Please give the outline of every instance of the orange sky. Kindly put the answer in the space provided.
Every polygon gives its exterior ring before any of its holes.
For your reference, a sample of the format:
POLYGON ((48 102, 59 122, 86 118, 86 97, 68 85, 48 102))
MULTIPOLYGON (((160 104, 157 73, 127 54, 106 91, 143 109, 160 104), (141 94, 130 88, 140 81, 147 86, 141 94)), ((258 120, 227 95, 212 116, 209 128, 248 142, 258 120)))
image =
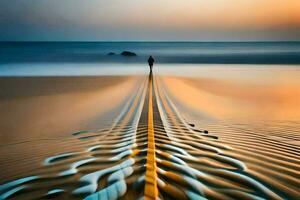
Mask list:
POLYGON ((133 19, 129 23, 135 23, 140 25, 151 24, 158 24, 162 26, 172 26, 176 27, 181 26, 185 27, 198 28, 208 27, 213 28, 248 28, 249 26, 262 27, 273 27, 300 26, 300 0, 212 0, 208 1, 198 0, 169 0, 159 1, 155 0, 142 4, 130 4, 129 9, 122 10, 129 15, 123 15, 120 21, 116 18, 114 18, 122 24, 129 19, 133 19))

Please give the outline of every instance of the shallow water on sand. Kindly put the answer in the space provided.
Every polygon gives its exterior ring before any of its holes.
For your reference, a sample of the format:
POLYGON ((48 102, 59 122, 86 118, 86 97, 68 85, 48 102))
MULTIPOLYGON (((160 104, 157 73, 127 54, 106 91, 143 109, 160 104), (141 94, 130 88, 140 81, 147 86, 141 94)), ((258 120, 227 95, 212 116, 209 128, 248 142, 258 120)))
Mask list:
MULTIPOLYGON (((300 153, 300 127, 299 90, 300 82, 296 77, 300 72, 293 68, 286 69, 270 68, 266 69, 232 68, 217 67, 208 69, 203 68, 188 75, 183 73, 179 76, 162 76, 156 75, 118 81, 118 86, 131 95, 114 102, 109 92, 105 92, 108 96, 106 100, 112 103, 116 114, 109 118, 107 123, 101 123, 106 117, 98 117, 93 127, 85 126, 64 136, 55 139, 55 143, 51 142, 30 141, 25 147, 26 151, 39 152, 30 157, 21 158, 22 152, 15 152, 15 144, 1 146, 2 163, 1 168, 0 199, 37 199, 41 198, 52 199, 138 199, 143 197, 147 199, 236 199, 297 199, 300 195, 299 187, 300 153), (17 162, 22 162, 25 169, 19 168, 16 173, 9 170, 17 162), (29 168, 35 162, 35 168, 29 168), (9 150, 19 155, 14 155, 9 150)), ((92 104, 92 110, 98 106, 92 104)), ((185 67, 181 72, 187 72, 185 67)), ((123 96, 116 94, 115 98, 123 96)))

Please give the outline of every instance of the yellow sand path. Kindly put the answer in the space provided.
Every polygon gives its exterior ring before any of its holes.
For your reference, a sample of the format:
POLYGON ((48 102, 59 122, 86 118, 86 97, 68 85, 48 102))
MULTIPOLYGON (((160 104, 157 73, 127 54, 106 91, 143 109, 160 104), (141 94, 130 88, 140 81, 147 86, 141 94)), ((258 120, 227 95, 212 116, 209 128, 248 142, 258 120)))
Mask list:
POLYGON ((156 166, 155 145, 154 135, 153 116, 153 102, 152 95, 153 97, 152 74, 149 78, 149 92, 148 117, 148 138, 147 159, 146 168, 145 185, 144 198, 145 200, 156 199, 158 195, 157 182, 156 166))

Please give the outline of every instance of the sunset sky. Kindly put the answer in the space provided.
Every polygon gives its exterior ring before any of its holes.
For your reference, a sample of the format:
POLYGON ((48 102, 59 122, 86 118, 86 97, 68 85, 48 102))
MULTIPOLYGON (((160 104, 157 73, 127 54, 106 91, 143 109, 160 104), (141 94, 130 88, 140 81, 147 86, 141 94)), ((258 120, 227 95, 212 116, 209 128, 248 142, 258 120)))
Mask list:
POLYGON ((203 41, 278 40, 300 40, 300 0, 126 0, 44 0, 0 0, 0 40, 75 40, 79 41, 128 40, 194 40, 203 41))

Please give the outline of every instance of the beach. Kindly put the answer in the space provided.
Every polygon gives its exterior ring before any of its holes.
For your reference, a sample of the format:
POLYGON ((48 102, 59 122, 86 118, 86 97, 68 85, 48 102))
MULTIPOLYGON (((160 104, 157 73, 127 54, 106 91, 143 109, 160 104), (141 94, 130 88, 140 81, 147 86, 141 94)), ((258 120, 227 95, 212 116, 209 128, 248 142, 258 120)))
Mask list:
POLYGON ((105 43, 66 43, 6 43, 0 45, 0 51, 4 56, 0 57, 0 199, 156 199, 297 199, 300 195, 299 187, 300 153, 300 100, 299 43, 187 43, 141 43, 137 42, 105 43), (149 73, 149 67, 144 59, 153 51, 154 63, 153 73, 149 73), (125 57, 119 53, 129 48, 136 56, 125 57), (271 63, 267 61, 277 56, 271 63), (108 55, 109 51, 117 54, 108 55))
POLYGON ((26 199, 44 197, 58 199, 105 198, 109 199, 115 197, 127 199, 140 198, 187 199, 205 197, 209 199, 254 199, 259 197, 270 199, 296 199, 299 195, 297 176, 300 164, 299 131, 300 127, 299 114, 299 82, 297 78, 299 71, 294 68, 269 68, 265 69, 232 67, 230 72, 225 67, 203 68, 192 75, 165 75, 169 69, 155 71, 153 76, 144 75, 100 76, 0 77, 1 97, 0 105, 1 113, 1 176, 2 184, 0 188, 1 198, 26 199), (234 75, 247 70, 246 77, 234 75))
POLYGON ((88 1, 72 0, 0 0, 0 200, 198 200, 300 200, 300 0, 272 0, 159 1, 142 0, 128 1, 116 0, 112 1, 96 0, 88 1))
POLYGON ((0 179, 3 180, 14 178, 27 173, 31 173, 40 167, 41 160, 48 156, 65 150, 70 151, 78 147, 62 143, 65 139, 73 141, 72 133, 81 130, 90 130, 104 127, 111 124, 119 113, 124 102, 129 98, 129 94, 136 88, 141 77, 117 76, 89 77, 8 77, 0 78, 1 97, 0 108, 2 114, 0 122, 1 152, 0 158, 1 162, 1 172, 0 179))

